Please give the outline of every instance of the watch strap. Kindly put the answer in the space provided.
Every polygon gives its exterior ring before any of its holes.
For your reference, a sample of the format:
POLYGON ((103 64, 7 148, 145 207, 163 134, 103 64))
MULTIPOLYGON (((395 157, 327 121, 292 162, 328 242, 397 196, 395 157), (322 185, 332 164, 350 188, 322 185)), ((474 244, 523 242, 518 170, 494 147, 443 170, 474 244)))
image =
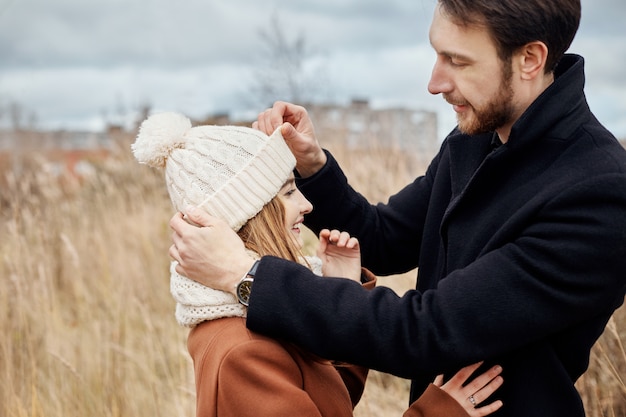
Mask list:
POLYGON ((258 267, 259 261, 257 260, 243 278, 241 279, 236 288, 236 293, 238 301, 243 305, 247 307, 249 305, 249 301, 253 282, 258 267))

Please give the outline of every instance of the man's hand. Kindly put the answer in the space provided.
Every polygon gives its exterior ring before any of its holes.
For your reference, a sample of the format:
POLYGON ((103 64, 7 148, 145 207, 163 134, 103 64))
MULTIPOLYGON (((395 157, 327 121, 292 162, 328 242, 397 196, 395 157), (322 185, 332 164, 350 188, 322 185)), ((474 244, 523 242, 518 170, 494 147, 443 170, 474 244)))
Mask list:
POLYGON ((360 248, 358 240, 347 233, 334 230, 323 229, 319 235, 320 242, 317 251, 317 255, 322 261, 322 271, 324 276, 341 277, 348 278, 360 283, 361 271, 360 248))
POLYGON ((170 226, 173 231, 172 237, 173 243, 170 247, 169 255, 179 263, 176 268, 177 272, 206 286, 235 294, 237 284, 252 266, 254 261, 245 251, 244 244, 237 234, 223 221, 211 216, 196 208, 189 208, 185 216, 180 212, 175 214, 170 221, 170 226))
POLYGON ((281 134, 290 148, 297 161, 296 168, 299 174, 304 178, 311 176, 321 169, 325 164, 327 159, 326 155, 316 139, 313 124, 305 108, 300 106, 284 102, 277 101, 272 108, 266 110, 258 115, 258 119, 252 125, 253 128, 260 130, 270 136, 276 129, 281 128, 281 134))

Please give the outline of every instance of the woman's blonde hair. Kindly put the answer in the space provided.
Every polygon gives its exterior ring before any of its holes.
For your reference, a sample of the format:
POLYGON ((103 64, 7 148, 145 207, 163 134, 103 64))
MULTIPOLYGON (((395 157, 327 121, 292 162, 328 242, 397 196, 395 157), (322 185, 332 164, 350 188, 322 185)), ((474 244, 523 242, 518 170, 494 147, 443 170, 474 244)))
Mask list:
POLYGON ((251 219, 239 230, 238 234, 243 241, 246 248, 255 252, 261 257, 268 255, 279 257, 301 263, 303 262, 304 258, 301 250, 295 242, 292 235, 288 232, 285 226, 285 208, 277 195, 268 203, 263 208, 256 216, 251 219))

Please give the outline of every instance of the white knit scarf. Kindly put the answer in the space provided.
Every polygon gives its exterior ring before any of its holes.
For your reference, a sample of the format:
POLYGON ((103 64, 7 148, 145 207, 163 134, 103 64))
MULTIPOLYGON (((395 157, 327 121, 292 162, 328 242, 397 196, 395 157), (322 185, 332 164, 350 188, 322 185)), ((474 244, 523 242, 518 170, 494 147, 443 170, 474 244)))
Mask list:
MULTIPOLYGON (((193 327, 202 322, 227 317, 246 317, 247 309, 230 293, 209 288, 178 273, 175 268, 178 262, 172 261, 170 268, 171 275, 170 282, 170 292, 177 303, 175 313, 176 319, 181 326, 193 327)), ((320 258, 306 256, 306 260, 311 267, 312 271, 318 275, 322 275, 322 262, 320 258)), ((260 258, 255 254, 251 254, 256 259, 260 258)))

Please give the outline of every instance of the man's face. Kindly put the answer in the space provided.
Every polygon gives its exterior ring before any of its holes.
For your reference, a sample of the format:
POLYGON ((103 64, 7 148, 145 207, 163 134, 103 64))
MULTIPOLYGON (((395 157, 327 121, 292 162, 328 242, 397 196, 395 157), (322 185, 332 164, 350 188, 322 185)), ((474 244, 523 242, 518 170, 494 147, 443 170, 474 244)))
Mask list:
POLYGON ((437 6, 430 31, 430 41, 438 56, 434 66, 428 88, 432 94, 442 94, 444 99, 452 105, 457 115, 458 126, 462 132, 472 135, 510 127, 516 119, 514 90, 512 84, 513 75, 510 62, 503 62, 499 59, 495 45, 486 28, 478 26, 458 26, 437 6))

